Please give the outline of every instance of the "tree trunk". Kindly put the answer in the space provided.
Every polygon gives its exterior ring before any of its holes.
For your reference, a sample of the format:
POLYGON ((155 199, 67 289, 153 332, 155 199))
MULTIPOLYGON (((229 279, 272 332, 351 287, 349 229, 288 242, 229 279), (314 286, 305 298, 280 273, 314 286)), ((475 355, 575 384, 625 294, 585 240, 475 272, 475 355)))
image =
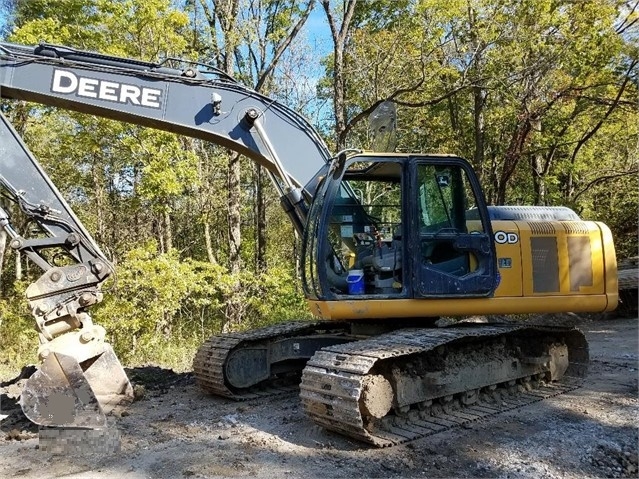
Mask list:
POLYGON ((159 218, 155 218, 153 222, 155 227, 153 229, 155 230, 154 233, 158 241, 159 253, 162 254, 166 252, 165 241, 165 236, 163 233, 163 221, 159 218))
POLYGON ((241 203, 241 180, 240 155, 236 153, 232 153, 229 159, 228 168, 228 190, 227 194, 228 202, 228 230, 229 252, 229 267, 230 273, 234 275, 239 273, 241 269, 241 203))
MULTIPOLYGON (((545 179, 547 172, 547 166, 548 164, 539 150, 531 155, 533 187, 534 193, 534 205, 546 205, 546 188, 545 179)), ((536 118, 531 121, 531 126, 535 133, 541 134, 541 122, 540 118, 536 118)))
POLYGON ((165 238, 166 252, 170 252, 173 248, 172 230, 170 213, 168 207, 164 212, 164 234, 165 238))
POLYGON ((504 159, 501 172, 497 186, 496 196, 495 200, 497 205, 502 205, 506 204, 507 188, 509 181, 514 173, 521 159, 525 145, 529 138, 531 130, 531 117, 522 114, 512 134, 509 145, 504 155, 504 159))
POLYGON ((566 204, 570 203, 574 194, 575 189, 574 184, 574 176, 571 170, 567 175, 564 188, 564 196, 566 204))
POLYGON ((106 201, 104 189, 104 178, 101 174, 100 168, 97 160, 93 163, 92 174, 93 186, 95 195, 96 221, 96 242, 101 243, 106 241, 106 224, 104 217, 106 209, 106 201))
POLYGON ((474 150, 473 159, 473 166, 481 183, 483 174, 485 149, 484 144, 485 135, 484 126, 484 111, 486 96, 486 92, 483 78, 483 54, 485 47, 484 42, 478 37, 476 29, 476 12, 469 4, 468 11, 472 49, 475 52, 471 70, 474 84, 472 89, 473 97, 474 150))
POLYGON ((344 54, 351 28, 351 21, 353 17, 356 0, 345 0, 343 6, 343 16, 341 26, 338 28, 334 15, 330 8, 330 0, 322 0, 322 4, 330 27, 333 41, 333 105, 335 121, 336 142, 338 151, 344 149, 346 145, 346 140, 345 136, 347 121, 346 105, 345 101, 346 95, 346 84, 344 72, 344 54))
POLYGON ((255 172, 256 192, 256 201, 255 205, 256 213, 256 240, 257 245, 256 250, 256 269, 257 273, 266 271, 267 267, 267 261, 266 257, 267 247, 267 235, 266 212, 266 207, 264 195, 265 177, 262 166, 256 164, 255 172))
POLYGON ((485 93, 483 89, 476 86, 473 90, 474 109, 473 113, 474 125, 474 168, 477 173, 480 183, 482 180, 485 158, 484 157, 485 153, 484 140, 485 136, 484 125, 484 115, 485 93))
POLYGON ((241 322, 243 309, 241 306, 241 300, 240 296, 241 286, 239 279, 239 274, 241 270, 241 184, 240 154, 232 153, 229 160, 228 169, 228 231, 229 253, 229 269, 231 276, 235 278, 230 294, 226 297, 226 306, 225 311, 226 321, 223 327, 223 332, 227 332, 232 330, 241 322))
POLYGON ((534 205, 546 205, 546 189, 544 167, 544 163, 542 155, 538 153, 532 155, 531 159, 532 167, 532 173, 534 196, 534 205))
POLYGON ((3 276, 6 247, 7 234, 4 228, 0 228, 0 297, 2 294, 2 289, 3 281, 2 283, 3 276))
POLYGON ((207 220, 204 224, 204 228, 205 246, 209 262, 216 265, 218 264, 216 257, 213 250, 211 236, 210 225, 207 220))

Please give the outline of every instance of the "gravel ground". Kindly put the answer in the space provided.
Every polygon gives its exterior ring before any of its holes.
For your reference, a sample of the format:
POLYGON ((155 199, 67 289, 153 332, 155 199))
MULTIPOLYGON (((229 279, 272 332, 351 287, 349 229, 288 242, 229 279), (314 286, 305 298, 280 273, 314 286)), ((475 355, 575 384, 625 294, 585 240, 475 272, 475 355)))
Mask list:
POLYGON ((32 478, 60 477, 81 478, 176 478, 255 477, 259 478, 452 477, 541 478, 638 477, 638 319, 582 319, 580 326, 588 336, 591 352, 590 372, 583 386, 575 391, 490 418, 389 449, 375 449, 321 429, 307 420, 295 395, 237 403, 204 395, 196 388, 192 376, 152 367, 138 368, 128 371, 134 383, 146 385, 146 394, 115 419, 122 436, 121 453, 102 455, 56 455, 39 449, 36 429, 26 423, 15 403, 23 380, 0 383, 2 414, 8 415, 0 424, 4 440, 0 440, 0 476, 32 478))

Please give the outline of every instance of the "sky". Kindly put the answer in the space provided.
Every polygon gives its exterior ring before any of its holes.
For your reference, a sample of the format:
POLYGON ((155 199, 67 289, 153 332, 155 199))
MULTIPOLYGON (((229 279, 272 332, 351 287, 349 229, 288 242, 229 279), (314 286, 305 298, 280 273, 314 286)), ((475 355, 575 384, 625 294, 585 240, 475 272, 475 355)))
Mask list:
MULTIPOLYGON (((1 33, 4 29, 7 22, 7 13, 8 12, 4 11, 4 7, 0 6, 0 31, 1 33)), ((2 36, 2 39, 4 39, 4 36, 2 36)))
POLYGON ((332 49, 332 43, 329 26, 323 8, 317 3, 304 27, 311 44, 318 52, 319 56, 326 56, 332 49))

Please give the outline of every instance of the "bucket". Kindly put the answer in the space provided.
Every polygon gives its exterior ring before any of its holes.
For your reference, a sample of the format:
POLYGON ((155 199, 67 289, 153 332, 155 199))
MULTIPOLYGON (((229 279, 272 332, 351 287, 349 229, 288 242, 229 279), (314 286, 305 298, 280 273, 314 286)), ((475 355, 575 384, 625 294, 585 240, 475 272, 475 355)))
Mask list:
POLYGON ((359 269, 354 269, 349 271, 347 278, 348 290, 349 295, 360 295, 364 294, 364 274, 363 270, 359 269))

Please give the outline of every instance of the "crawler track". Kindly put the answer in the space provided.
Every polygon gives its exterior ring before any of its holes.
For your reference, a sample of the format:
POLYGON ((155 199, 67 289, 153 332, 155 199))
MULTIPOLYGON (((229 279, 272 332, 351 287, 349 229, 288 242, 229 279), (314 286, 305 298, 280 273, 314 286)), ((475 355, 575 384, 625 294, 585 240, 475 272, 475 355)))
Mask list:
POLYGON ((336 324, 329 322, 316 322, 301 321, 285 323, 245 332, 220 335, 211 337, 200 347, 194 359, 193 367, 195 380, 199 387, 208 393, 240 401, 253 399, 261 397, 293 393, 298 391, 299 375, 296 381, 275 378, 245 389, 231 388, 227 385, 225 368, 227 360, 232 351, 238 348, 256 345, 266 341, 305 335, 312 335, 322 328, 327 327, 335 328, 336 324))
POLYGON ((501 325, 440 329, 416 329, 402 330, 366 340, 321 349, 311 358, 303 372, 300 395, 306 412, 314 422, 326 428, 379 447, 391 446, 439 432, 449 428, 487 417, 574 389, 579 386, 578 377, 585 375, 588 358, 587 344, 582 333, 573 329, 501 325), (367 386, 366 378, 386 364, 387 372, 395 364, 402 365, 402 359, 427 354, 438 348, 453 348, 459 344, 475 344, 478 349, 485 341, 514 335, 524 339, 532 334, 547 334, 553 337, 565 337, 570 355, 570 365, 562 382, 548 384, 523 378, 519 388, 513 380, 484 385, 476 401, 466 406, 461 406, 461 401, 451 395, 435 399, 431 405, 427 402, 394 412, 380 419, 369 417, 363 411, 361 400, 367 386))

